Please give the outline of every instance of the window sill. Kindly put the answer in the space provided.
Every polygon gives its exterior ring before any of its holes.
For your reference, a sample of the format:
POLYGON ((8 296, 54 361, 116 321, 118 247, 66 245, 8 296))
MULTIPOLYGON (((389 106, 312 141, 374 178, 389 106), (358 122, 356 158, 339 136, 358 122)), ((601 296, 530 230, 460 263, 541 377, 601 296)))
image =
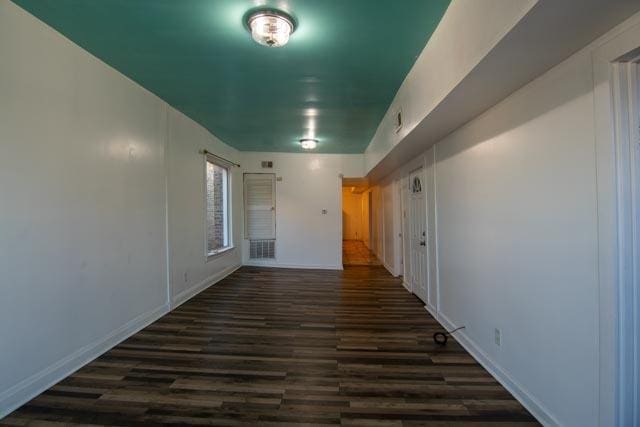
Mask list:
POLYGON ((207 257, 206 262, 208 262, 232 250, 236 247, 232 246, 228 246, 228 247, 223 248, 216 251, 208 254, 207 257))

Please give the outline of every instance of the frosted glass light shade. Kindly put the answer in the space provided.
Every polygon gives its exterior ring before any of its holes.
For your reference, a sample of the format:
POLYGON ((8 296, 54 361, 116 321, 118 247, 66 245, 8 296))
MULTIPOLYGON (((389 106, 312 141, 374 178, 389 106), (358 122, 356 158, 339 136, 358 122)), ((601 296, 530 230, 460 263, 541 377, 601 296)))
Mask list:
POLYGON ((315 149, 317 145, 317 140, 313 139, 301 139, 300 142, 302 148, 308 150, 315 149))
POLYGON ((248 25, 251 31, 252 37, 257 43, 270 47, 281 47, 288 43, 290 36, 294 29, 294 25, 291 19, 284 15, 275 11, 262 11, 251 15, 248 19, 248 25))

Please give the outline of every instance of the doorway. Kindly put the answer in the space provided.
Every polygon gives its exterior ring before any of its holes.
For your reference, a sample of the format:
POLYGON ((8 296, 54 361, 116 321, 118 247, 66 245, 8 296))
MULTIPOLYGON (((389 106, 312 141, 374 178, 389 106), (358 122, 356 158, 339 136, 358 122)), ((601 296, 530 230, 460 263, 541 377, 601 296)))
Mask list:
POLYGON ((370 236, 370 216, 371 212, 370 193, 366 181, 358 179, 344 179, 342 190, 342 251, 343 265, 381 265, 380 262, 369 248, 370 236))
POLYGON ((426 216, 426 205, 425 190, 424 169, 420 168, 409 175, 409 246, 410 274, 409 279, 411 288, 414 294, 426 304, 428 295, 428 287, 427 258, 428 254, 427 247, 426 225, 427 221, 426 216))
POLYGON ((640 245, 640 64, 640 22, 636 22, 614 38, 602 44, 593 52, 594 99, 595 113, 598 192, 599 310, 599 343, 601 356, 599 361, 600 395, 600 425, 640 425, 640 307, 640 245))

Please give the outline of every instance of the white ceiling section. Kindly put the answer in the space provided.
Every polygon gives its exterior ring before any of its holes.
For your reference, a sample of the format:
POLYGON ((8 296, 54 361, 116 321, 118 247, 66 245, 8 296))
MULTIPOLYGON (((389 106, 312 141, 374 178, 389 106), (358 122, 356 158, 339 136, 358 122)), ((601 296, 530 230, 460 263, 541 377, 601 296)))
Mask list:
POLYGON ((378 181, 444 137, 595 39, 640 9, 640 0, 487 0, 481 2, 470 0, 454 0, 437 29, 400 88, 365 153, 366 171, 371 181, 378 181), (394 128, 394 116, 400 108, 403 112, 404 126, 397 134, 394 128), (479 16, 485 17, 481 22, 479 16))

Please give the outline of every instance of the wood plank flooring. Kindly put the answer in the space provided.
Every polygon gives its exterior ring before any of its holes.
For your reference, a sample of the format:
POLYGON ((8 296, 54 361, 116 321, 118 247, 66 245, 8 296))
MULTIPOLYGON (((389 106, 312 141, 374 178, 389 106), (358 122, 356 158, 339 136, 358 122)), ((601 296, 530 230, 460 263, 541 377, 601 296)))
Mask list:
POLYGON ((343 265, 369 265, 376 266, 382 265, 373 252, 369 250, 363 242, 358 240, 343 240, 343 265))
POLYGON ((407 293, 399 281, 378 266, 358 266, 339 271, 324 271, 242 268, 135 335, 37 397, 1 421, 3 425, 63 425, 82 424, 107 425, 339 425, 350 426, 479 425, 538 425, 533 417, 453 340, 444 348, 435 347, 430 336, 440 328, 415 297, 407 293))

